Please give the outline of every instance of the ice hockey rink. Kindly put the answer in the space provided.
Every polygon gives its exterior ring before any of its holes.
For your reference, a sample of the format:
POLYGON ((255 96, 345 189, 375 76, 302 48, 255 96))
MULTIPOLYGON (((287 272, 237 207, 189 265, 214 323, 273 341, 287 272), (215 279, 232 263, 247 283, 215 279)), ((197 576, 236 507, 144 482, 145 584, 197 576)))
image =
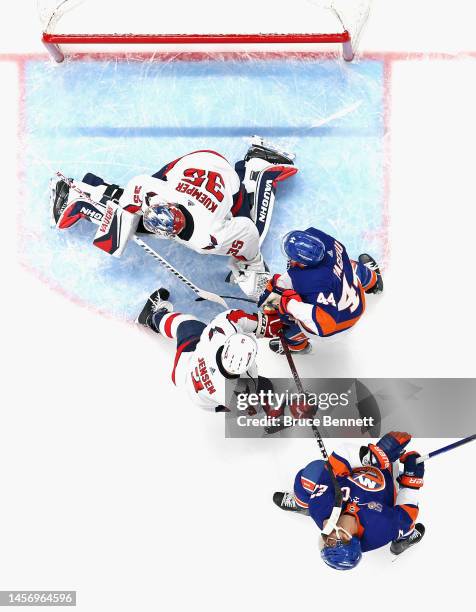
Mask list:
MULTIPOLYGON (((338 573, 325 567, 319 557, 319 532, 309 518, 281 513, 271 502, 272 491, 290 488, 296 471, 318 455, 314 440, 224 440, 223 416, 199 412, 170 382, 173 346, 130 323, 155 286, 169 284, 180 309, 205 318, 218 312, 213 305, 196 303, 133 244, 117 262, 93 248, 89 226, 60 235, 48 226, 48 177, 58 169, 73 177, 90 170, 119 183, 141 172, 154 171, 181 154, 203 147, 218 150, 234 162, 245 152, 250 129, 296 151, 299 174, 279 189, 272 225, 263 253, 274 272, 284 265, 278 239, 287 229, 315 224, 340 238, 354 256, 367 249, 384 262, 385 294, 368 299, 368 311, 355 330, 330 342, 316 341, 313 356, 295 360, 303 377, 474 377, 475 326, 472 319, 475 296, 472 267, 475 220, 474 173, 476 40, 473 32, 476 10, 470 1, 447 3, 376 0, 362 39, 358 61, 348 65, 327 56, 247 58, 231 53, 219 59, 156 57, 149 61, 99 56, 53 65, 42 48, 34 1, 11 6, 8 22, 2 23, 2 158, 5 220, 2 241, 3 439, 0 448, 1 479, 3 487, 0 589, 77 589, 78 607, 86 611, 177 610, 200 606, 213 610, 284 610, 304 607, 383 605, 387 611, 423 604, 434 609, 471 607, 474 539, 471 510, 476 499, 468 474, 475 453, 471 445, 428 463, 419 514, 428 531, 422 544, 395 560, 386 549, 368 553, 354 572, 338 573)), ((174 245, 160 245, 162 253, 200 285, 225 293, 234 290, 222 284, 227 268, 220 258, 200 258, 174 245)), ((259 357, 260 370, 266 376, 289 376, 285 360, 270 353, 263 341, 259 357)), ((447 440, 421 439, 414 446, 426 453, 447 440)))

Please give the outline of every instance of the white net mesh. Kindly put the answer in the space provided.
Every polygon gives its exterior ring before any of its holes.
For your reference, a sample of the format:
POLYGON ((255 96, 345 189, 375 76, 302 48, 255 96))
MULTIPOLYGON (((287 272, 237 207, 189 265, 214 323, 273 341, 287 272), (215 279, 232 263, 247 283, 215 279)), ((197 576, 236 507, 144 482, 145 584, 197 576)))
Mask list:
POLYGON ((357 38, 368 16, 370 0, 295 0, 291 3, 287 0, 243 0, 232 6, 222 0, 201 0, 198 5, 187 0, 176 0, 162 4, 156 0, 135 0, 131 4, 108 0, 37 0, 43 30, 48 33, 80 35, 117 34, 153 35, 166 34, 272 34, 305 33, 337 34, 347 30, 353 38, 357 38))

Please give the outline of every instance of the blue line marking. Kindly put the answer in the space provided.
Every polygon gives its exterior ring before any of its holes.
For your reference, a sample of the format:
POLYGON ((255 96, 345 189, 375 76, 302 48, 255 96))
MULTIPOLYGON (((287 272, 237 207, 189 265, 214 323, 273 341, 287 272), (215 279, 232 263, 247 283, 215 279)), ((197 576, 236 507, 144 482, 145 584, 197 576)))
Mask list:
POLYGON ((349 138, 360 137, 370 137, 378 135, 376 127, 361 128, 329 127, 323 126, 319 127, 305 126, 300 127, 290 126, 259 126, 206 126, 188 127, 158 126, 143 127, 135 126, 109 127, 105 126, 89 127, 65 128, 61 130, 62 136, 66 137, 115 138, 173 138, 177 137, 192 138, 224 138, 249 137, 255 133, 265 137, 345 137, 349 138))

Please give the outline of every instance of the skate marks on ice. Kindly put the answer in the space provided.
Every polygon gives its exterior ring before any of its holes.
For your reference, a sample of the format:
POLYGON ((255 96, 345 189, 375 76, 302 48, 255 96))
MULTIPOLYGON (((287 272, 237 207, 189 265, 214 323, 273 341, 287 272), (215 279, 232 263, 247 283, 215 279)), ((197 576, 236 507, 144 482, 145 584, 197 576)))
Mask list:
MULTIPOLYGON (((95 228, 85 221, 64 232, 51 228, 48 201, 48 180, 58 170, 71 177, 80 178, 89 170, 120 186, 139 173, 153 173, 166 163, 192 150, 216 149, 233 163, 243 157, 251 136, 257 132, 296 154, 299 172, 292 180, 280 185, 270 231, 262 249, 272 272, 282 271, 284 265, 279 238, 291 229, 316 225, 342 239, 352 256, 369 249, 379 260, 385 252, 384 169, 384 85, 382 61, 370 60, 348 65, 337 60, 315 56, 271 56, 267 59, 228 54, 198 61, 187 60, 185 55, 170 61, 147 61, 138 56, 115 61, 95 59, 72 60, 59 67, 42 60, 28 60, 25 67, 23 157, 24 195, 19 223, 22 262, 41 278, 72 298, 106 314, 132 321, 147 295, 161 284, 170 288, 176 307, 204 318, 217 313, 221 307, 205 302, 193 302, 195 296, 152 261, 133 243, 119 260, 108 256, 92 245, 95 228)), ((241 296, 240 291, 224 282, 228 269, 225 257, 201 256, 172 243, 147 237, 149 244, 198 285, 216 293, 241 296)), ((228 301, 233 307, 244 303, 228 301)))

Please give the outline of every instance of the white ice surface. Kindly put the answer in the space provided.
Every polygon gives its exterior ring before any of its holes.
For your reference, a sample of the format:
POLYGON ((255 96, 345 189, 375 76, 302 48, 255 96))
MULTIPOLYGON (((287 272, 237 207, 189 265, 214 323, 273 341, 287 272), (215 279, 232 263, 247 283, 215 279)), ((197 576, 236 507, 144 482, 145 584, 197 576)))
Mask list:
MULTIPOLYGON (((340 574, 323 568, 317 553, 318 531, 305 518, 285 515, 271 505, 271 491, 289 486, 296 470, 317 454, 312 440, 254 442, 223 439, 221 418, 195 411, 169 383, 167 368, 156 368, 155 387, 144 389, 145 374, 166 355, 172 359, 172 349, 156 338, 117 321, 101 318, 52 292, 16 264, 13 221, 5 217, 2 241, 2 440, 0 456, 2 546, 0 556, 0 589, 78 589, 79 608, 86 611, 177 610, 201 606, 216 611, 315 609, 381 606, 387 611, 423 607, 433 610, 470 609, 473 597, 474 541, 471 525, 475 497, 471 477, 475 448, 467 447, 428 464, 421 517, 428 530, 423 543, 393 564, 386 550, 370 554, 355 572, 340 574)), ((386 276, 387 292, 367 316, 372 321, 313 360, 299 361, 304 374, 316 367, 325 374, 339 359, 357 376, 474 376, 473 270, 474 202, 474 60, 423 60, 394 63, 392 87, 391 266, 386 276), (378 351, 379 368, 373 356, 378 351)), ((369 48, 385 50, 476 50, 471 34, 475 20, 471 2, 378 2, 365 41, 369 48)), ((16 198, 15 150, 16 65, 1 62, 2 102, 1 124, 4 204, 7 211, 16 198)), ((34 17, 26 15, 25 3, 10 6, 8 37, 2 36, 4 51, 40 51, 34 17)), ((264 372, 286 375, 285 365, 269 356, 264 372)), ((439 446, 443 440, 421 440, 422 451, 439 446)))

